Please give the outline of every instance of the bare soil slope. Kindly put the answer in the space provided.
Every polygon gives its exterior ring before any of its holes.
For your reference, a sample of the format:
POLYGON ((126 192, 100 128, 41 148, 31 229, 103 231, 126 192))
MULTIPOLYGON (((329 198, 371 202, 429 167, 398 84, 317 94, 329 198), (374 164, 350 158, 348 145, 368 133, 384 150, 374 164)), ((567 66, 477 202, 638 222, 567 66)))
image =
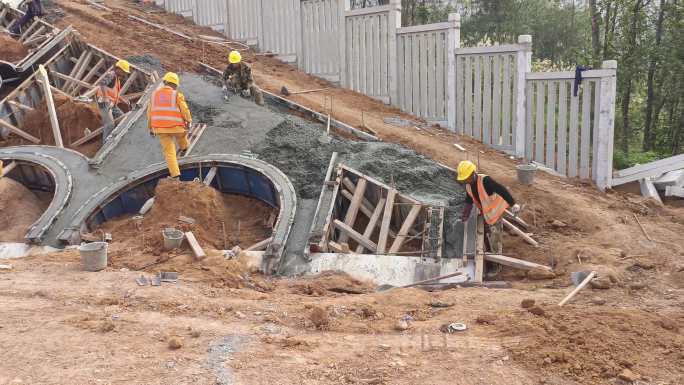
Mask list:
POLYGON ((40 216, 50 203, 42 200, 22 184, 8 177, 0 177, 0 242, 24 242, 24 237, 29 228, 40 216))
POLYGON ((28 50, 20 43, 6 34, 0 32, 0 60, 12 63, 15 63, 24 58, 28 54, 28 50))

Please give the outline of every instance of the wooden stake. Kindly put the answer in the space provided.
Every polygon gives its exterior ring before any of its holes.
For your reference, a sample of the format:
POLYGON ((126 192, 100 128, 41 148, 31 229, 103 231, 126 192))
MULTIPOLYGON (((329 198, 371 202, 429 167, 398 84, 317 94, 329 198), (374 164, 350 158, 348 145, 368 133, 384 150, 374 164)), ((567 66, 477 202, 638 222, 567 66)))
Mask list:
POLYGON ((532 262, 519 259, 497 254, 493 254, 485 253, 483 258, 487 261, 494 262, 503 265, 526 270, 539 269, 547 270, 552 271, 551 267, 539 264, 532 262))
POLYGON ((640 228, 647 240, 653 242, 653 240, 646 231, 644 227, 641 223, 638 217, 634 212, 633 215, 640 228))
POLYGON ((203 184, 207 186, 210 186, 217 172, 218 168, 215 166, 213 167, 211 167, 209 171, 205 177, 203 184))
POLYGON ((38 144, 42 141, 38 138, 33 136, 34 135, 29 134, 13 125, 7 122, 2 119, 0 119, 0 126, 2 126, 8 129, 13 133, 35 144, 38 144))
POLYGON ((594 271, 592 271, 576 288, 561 301, 558 305, 560 307, 564 306, 567 302, 571 299, 581 290, 595 277, 597 273, 594 271))
POLYGON ((39 65, 38 73, 40 77, 42 77, 43 81, 42 85, 45 96, 45 101, 48 108, 48 112, 51 124, 55 142, 55 145, 60 148, 63 148, 64 146, 62 139, 58 120, 51 91, 48 75, 43 65, 39 65))
POLYGON ((270 244, 273 239, 274 238, 270 237, 257 243, 244 250, 247 251, 258 251, 263 250, 268 246, 266 245, 270 244))

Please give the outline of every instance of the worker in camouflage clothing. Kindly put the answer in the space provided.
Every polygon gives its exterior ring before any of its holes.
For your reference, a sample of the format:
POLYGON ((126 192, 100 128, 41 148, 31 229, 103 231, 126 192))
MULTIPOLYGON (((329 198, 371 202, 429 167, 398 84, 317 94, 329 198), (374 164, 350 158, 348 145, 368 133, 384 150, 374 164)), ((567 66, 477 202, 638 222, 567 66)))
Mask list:
MULTIPOLYGON (((263 95, 260 89, 254 84, 254 80, 252 76, 251 69, 246 63, 242 62, 241 54, 237 51, 231 51, 229 54, 229 63, 223 73, 224 91, 229 91, 240 95, 246 98, 254 98, 254 101, 259 105, 264 105, 263 95)), ((226 95, 226 99, 228 99, 228 95, 226 95)))

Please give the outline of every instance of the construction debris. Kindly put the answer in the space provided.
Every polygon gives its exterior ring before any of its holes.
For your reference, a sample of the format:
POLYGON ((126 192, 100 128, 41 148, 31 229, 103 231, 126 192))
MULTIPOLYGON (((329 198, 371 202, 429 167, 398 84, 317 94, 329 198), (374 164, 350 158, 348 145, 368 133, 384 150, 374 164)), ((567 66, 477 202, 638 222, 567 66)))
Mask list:
POLYGON ((206 254, 200 245, 192 232, 186 232, 185 234, 185 238, 187 241, 194 255, 196 260, 200 260, 206 257, 206 254))

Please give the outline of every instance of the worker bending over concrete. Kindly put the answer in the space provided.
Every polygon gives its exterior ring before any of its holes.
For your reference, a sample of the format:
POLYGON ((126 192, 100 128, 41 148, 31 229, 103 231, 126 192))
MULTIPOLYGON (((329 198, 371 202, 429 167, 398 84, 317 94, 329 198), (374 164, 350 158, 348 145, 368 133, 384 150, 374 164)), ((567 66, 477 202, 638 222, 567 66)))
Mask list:
POLYGON ((516 214, 520 211, 520 206, 515 201, 507 189, 502 185, 496 182, 492 177, 482 174, 477 174, 475 164, 470 161, 463 161, 458 165, 457 172, 457 181, 465 185, 467 194, 461 220, 465 223, 470 216, 473 205, 474 204, 478 207, 480 214, 478 221, 484 220, 485 239, 489 252, 498 253, 502 253, 502 244, 503 222, 499 220, 510 206, 512 213, 516 214))
POLYGON ((118 60, 115 65, 114 70, 108 72, 96 86, 97 88, 96 99, 103 126, 102 137, 104 144, 111 133, 114 129, 115 125, 115 119, 119 118, 123 113, 118 106, 119 102, 123 102, 130 107, 130 103, 126 99, 121 97, 121 88, 123 83, 130 72, 130 65, 128 61, 124 60, 118 60))
POLYGON ((158 136, 164 157, 167 163, 170 178, 178 178, 180 174, 177 158, 175 142, 177 142, 180 150, 186 150, 189 145, 187 134, 192 122, 192 117, 183 94, 177 90, 179 83, 179 77, 176 73, 168 72, 163 76, 163 85, 153 93, 148 109, 148 126, 151 135, 158 136))
POLYGON ((229 90, 239 94, 243 97, 248 98, 254 98, 255 103, 262 105, 264 104, 262 91, 255 85, 251 70, 251 68, 245 63, 242 60, 241 54, 237 51, 234 50, 229 53, 229 63, 223 73, 224 91, 228 91, 229 90))
POLYGON ((34 17, 38 17, 43 15, 42 7, 40 1, 41 0, 28 0, 23 2, 26 6, 26 10, 23 16, 16 20, 9 29, 10 34, 19 35, 21 34, 21 29, 33 20, 34 17))

